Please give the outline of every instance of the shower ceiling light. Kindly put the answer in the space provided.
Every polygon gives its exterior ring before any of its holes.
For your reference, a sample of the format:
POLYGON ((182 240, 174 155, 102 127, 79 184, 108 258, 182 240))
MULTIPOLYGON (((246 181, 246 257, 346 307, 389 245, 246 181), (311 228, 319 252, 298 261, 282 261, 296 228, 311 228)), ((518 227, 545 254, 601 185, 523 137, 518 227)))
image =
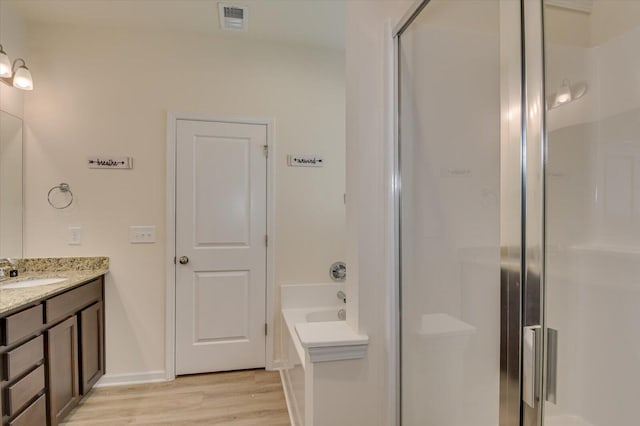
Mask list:
POLYGON ((555 100, 555 104, 560 105, 572 101, 572 97, 570 85, 569 81, 566 78, 556 94, 555 100))
POLYGON ((547 97, 547 105, 549 109, 553 109, 576 100, 584 96, 587 90, 587 83, 582 82, 572 85, 568 79, 564 79, 562 85, 557 92, 549 94, 547 97))
POLYGON ((14 75, 13 78, 13 86, 19 89, 29 91, 33 90, 33 82, 31 74, 25 63, 23 59, 19 58, 14 61, 13 68, 14 75), (22 65, 16 68, 16 64, 18 61, 22 61, 22 65))
POLYGON ((0 46, 0 80, 6 84, 22 90, 29 91, 33 90, 33 82, 31 74, 25 63, 24 59, 21 58, 15 59, 12 66, 9 59, 1 44, 0 46))

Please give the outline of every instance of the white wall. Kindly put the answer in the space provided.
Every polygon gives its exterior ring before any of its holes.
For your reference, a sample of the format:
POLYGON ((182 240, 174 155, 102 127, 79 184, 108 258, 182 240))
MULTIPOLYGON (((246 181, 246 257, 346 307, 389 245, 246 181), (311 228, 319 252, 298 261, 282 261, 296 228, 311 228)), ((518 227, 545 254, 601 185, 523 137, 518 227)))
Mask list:
MULTIPOLYGON (((385 138, 385 112, 391 105, 385 102, 385 88, 390 76, 385 68, 385 23, 397 21, 410 6, 412 1, 347 1, 347 42, 346 46, 347 92, 347 227, 348 231, 347 254, 349 277, 347 284, 347 322, 360 332, 368 334, 370 339, 366 358, 355 362, 343 363, 344 380, 335 381, 342 391, 350 395, 351 408, 342 424, 361 425, 376 425, 391 424, 393 416, 388 399, 393 388, 388 369, 389 356, 395 350, 388 340, 389 327, 392 323, 388 309, 390 283, 387 278, 388 273, 385 246, 388 242, 385 233, 388 182, 385 177, 385 168, 389 159, 385 138)), ((331 371, 332 377, 338 377, 339 372, 331 371)))
MULTIPOLYGON (((0 42, 11 61, 21 57, 27 61, 27 65, 30 65, 29 58, 26 52, 26 31, 24 22, 19 15, 15 12, 10 4, 3 4, 0 8, 0 42)), ((0 82, 0 109, 13 115, 22 118, 24 113, 23 108, 23 102, 24 92, 0 82)))
POLYGON ((111 260, 111 271, 106 281, 107 374, 159 371, 164 370, 165 302, 165 139, 167 111, 267 117, 275 118, 277 233, 275 237, 277 283, 326 282, 330 263, 345 258, 344 179, 344 51, 226 39, 186 33, 37 25, 29 28, 29 47, 36 88, 25 104, 26 142, 26 256, 107 255, 111 260), (85 157, 96 154, 126 155, 134 157, 134 170, 88 170, 85 157), (70 184, 77 200, 69 210, 55 211, 46 204, 47 190, 63 181, 70 184), (157 225, 159 243, 152 245, 129 245, 128 230, 129 225, 157 225), (286 168, 286 153, 322 154, 327 160, 324 168, 286 168), (82 246, 67 246, 67 226, 83 226, 82 246))
POLYGON ((589 29, 591 46, 597 46, 611 39, 624 34, 637 27, 640 22, 640 2, 633 0, 595 0, 590 18, 590 27, 589 29))
POLYGON ((21 258, 23 250, 22 238, 23 228, 23 195, 22 186, 23 166, 22 161, 23 141, 22 120, 0 110, 0 257, 21 258))

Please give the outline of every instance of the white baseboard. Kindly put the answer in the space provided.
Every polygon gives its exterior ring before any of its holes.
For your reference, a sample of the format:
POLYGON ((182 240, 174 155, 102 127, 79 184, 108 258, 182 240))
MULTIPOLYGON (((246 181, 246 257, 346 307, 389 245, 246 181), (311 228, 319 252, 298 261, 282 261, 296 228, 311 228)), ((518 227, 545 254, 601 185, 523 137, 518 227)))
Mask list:
POLYGON ((293 408, 291 405, 289 393, 289 388, 286 381, 285 376, 285 372, 282 368, 279 371, 284 394, 289 417, 291 426, 298 426, 296 422, 295 416, 293 414, 293 408))
POLYGON ((273 360, 269 366, 266 369, 270 371, 277 371, 283 369, 285 366, 285 362, 282 360, 273 360))
POLYGON ((100 378, 100 380, 95 385, 96 388, 136 384, 159 382, 167 381, 165 370, 153 371, 136 373, 114 374, 107 374, 100 378))

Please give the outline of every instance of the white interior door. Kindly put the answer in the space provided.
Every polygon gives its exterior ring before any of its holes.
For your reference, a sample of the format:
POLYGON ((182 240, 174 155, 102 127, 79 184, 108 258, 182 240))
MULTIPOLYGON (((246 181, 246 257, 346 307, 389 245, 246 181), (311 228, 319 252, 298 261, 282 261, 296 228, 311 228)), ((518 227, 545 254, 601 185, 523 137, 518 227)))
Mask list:
POLYGON ((176 374, 186 374, 265 367, 266 226, 266 198, 267 176, 265 150, 267 130, 266 125, 221 122, 177 120, 176 223, 176 374))

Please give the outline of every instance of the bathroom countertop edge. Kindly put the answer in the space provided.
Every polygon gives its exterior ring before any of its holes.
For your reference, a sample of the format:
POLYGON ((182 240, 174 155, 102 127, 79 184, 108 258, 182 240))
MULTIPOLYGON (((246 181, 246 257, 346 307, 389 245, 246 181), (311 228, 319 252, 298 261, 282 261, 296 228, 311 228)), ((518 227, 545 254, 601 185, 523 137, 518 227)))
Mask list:
POLYGON ((104 275, 110 271, 107 267, 102 269, 46 272, 28 272, 16 278, 7 280, 0 283, 0 316, 5 316, 21 309, 26 306, 38 303, 43 300, 64 292, 104 275), (59 283, 27 288, 3 289, 3 285, 14 282, 22 281, 31 278, 65 278, 65 280, 59 283))

